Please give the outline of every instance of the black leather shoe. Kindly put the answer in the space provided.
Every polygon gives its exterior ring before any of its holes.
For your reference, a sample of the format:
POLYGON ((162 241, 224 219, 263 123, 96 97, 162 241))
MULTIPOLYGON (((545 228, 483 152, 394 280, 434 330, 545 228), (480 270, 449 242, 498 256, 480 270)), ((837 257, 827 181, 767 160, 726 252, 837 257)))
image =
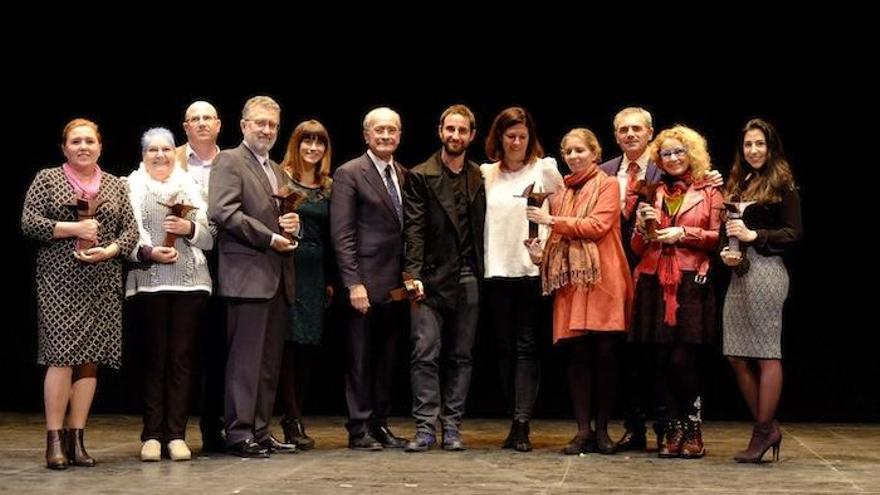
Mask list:
POLYGON ((647 445, 646 436, 646 432, 643 430, 627 430, 621 439, 616 443, 616 451, 641 451, 645 450, 647 445))
POLYGON ((594 431, 584 432, 579 431, 578 434, 563 447, 562 453, 566 455, 575 455, 589 453, 597 452, 596 436, 594 431))
POLYGON ((280 421, 284 432, 285 443, 295 444, 299 450, 305 451, 313 449, 315 445, 315 441, 306 434, 304 427, 300 419, 296 418, 285 418, 280 421))
POLYGON ((423 452, 432 448, 436 443, 436 438, 434 434, 422 431, 416 433, 413 439, 407 442, 404 448, 404 452, 423 452))
POLYGON ((515 447, 517 431, 517 421, 512 421, 510 429, 508 435, 502 445, 502 449, 512 449, 515 447))
POLYGON ((247 439, 228 446, 226 449, 227 454, 237 456, 244 458, 269 458, 269 451, 252 439, 247 439))
POLYGON ((449 451, 463 451, 467 449, 460 435, 459 431, 455 430, 444 430, 442 442, 442 449, 449 451))
POLYGON ((371 433, 374 439, 378 441, 384 448, 404 448, 407 443, 406 439, 395 436, 388 426, 383 425, 373 429, 371 433))
POLYGON ((277 440, 271 433, 267 438, 259 442, 260 446, 265 449, 271 454, 293 454, 298 452, 296 445, 291 443, 283 443, 277 440))
POLYGON ((383 445, 379 442, 368 433, 364 433, 360 435, 350 435, 349 438, 348 445, 349 449, 365 451, 378 451, 383 449, 383 445))

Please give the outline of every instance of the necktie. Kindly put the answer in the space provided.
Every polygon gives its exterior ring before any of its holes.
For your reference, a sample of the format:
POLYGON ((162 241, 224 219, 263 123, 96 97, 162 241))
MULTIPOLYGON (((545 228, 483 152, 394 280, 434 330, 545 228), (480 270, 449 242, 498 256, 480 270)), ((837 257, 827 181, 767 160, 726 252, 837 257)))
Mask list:
POLYGON ((266 174, 272 188, 273 194, 278 192, 278 186, 277 179, 271 166, 268 160, 263 162, 263 169, 265 174, 266 174))
POLYGON ((402 226, 402 207, 398 192, 392 177, 393 169, 392 165, 389 163, 385 168, 384 179, 391 201, 399 220, 402 226))
POLYGON ((638 193, 636 190, 636 185, 638 182, 638 176, 640 169, 636 162, 630 162, 627 169, 628 180, 624 205, 623 212, 622 212, 625 219, 630 219, 636 207, 639 198, 638 193))

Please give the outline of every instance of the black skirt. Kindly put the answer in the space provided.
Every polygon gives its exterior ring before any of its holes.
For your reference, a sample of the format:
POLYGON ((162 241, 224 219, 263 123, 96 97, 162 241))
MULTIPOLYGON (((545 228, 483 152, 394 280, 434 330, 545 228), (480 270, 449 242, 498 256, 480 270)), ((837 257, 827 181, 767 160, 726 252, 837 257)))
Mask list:
POLYGON ((664 322, 665 306, 662 290, 657 275, 641 274, 637 283, 634 306, 633 325, 629 335, 629 342, 672 344, 676 343, 693 344, 704 344, 714 342, 717 336, 716 307, 714 290, 711 282, 696 283, 694 271, 683 271, 677 294, 677 325, 670 326, 664 322))

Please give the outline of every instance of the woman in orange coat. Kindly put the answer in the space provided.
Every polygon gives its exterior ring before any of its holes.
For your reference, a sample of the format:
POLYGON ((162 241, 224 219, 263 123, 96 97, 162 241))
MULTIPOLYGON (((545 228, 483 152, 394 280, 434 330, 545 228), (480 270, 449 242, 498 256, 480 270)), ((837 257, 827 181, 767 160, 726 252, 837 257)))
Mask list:
POLYGON ((551 197, 550 214, 532 206, 526 212, 530 221, 551 226, 552 232, 542 251, 539 239, 525 241, 533 262, 540 264, 543 294, 554 293, 554 342, 567 348, 570 392, 579 432, 563 449, 564 454, 574 454, 597 451, 608 455, 615 452, 614 444, 608 436, 607 425, 613 405, 617 366, 615 344, 627 329, 633 296, 633 286, 621 240, 619 186, 617 180, 600 171, 601 148, 593 132, 582 127, 567 132, 561 143, 562 154, 572 173, 564 178, 565 188, 551 197), (591 427, 592 388, 596 388, 597 408, 595 432, 591 427))

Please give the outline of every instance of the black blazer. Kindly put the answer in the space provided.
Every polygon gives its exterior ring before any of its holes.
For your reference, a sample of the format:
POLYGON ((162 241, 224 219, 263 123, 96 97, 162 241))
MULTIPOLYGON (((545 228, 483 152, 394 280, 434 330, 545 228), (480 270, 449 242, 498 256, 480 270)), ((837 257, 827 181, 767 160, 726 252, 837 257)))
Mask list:
MULTIPOLYGON (((405 220, 404 238, 406 242, 405 268, 413 277, 422 281, 425 287, 426 296, 424 303, 437 308, 454 309, 460 288, 458 284, 462 261, 460 253, 461 239, 469 233, 459 231, 453 186, 443 169, 439 151, 430 158, 410 171, 404 191, 405 200, 404 204, 405 220)), ((483 277, 483 235, 486 207, 485 189, 479 167, 475 162, 467 161, 464 168, 469 186, 470 233, 475 251, 477 266, 477 277, 483 277)))
MULTIPOLYGON (((330 222, 331 236, 342 283, 347 288, 357 284, 365 284, 370 303, 390 302, 390 290, 402 286, 402 227, 392 204, 383 180, 367 153, 340 166, 334 173, 330 207, 330 222)), ((406 171, 396 162, 394 168, 402 189, 406 181, 406 171)))

